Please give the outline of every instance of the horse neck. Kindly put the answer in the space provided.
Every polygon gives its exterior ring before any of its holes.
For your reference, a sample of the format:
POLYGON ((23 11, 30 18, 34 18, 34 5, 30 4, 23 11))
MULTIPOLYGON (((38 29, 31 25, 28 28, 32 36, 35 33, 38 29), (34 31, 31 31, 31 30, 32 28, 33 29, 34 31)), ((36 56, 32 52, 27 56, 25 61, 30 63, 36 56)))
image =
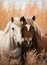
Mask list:
POLYGON ((9 22, 6 27, 4 31, 4 34, 6 34, 9 30, 11 22, 9 22))

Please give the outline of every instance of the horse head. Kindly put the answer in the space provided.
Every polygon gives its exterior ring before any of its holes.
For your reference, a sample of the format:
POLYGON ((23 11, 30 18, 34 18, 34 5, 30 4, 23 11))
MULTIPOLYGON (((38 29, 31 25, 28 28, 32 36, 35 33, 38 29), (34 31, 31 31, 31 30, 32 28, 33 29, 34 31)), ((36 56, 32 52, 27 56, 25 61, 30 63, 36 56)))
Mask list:
MULTIPOLYGON (((27 44, 28 47, 30 48, 31 47, 34 34, 35 34, 34 27, 31 25, 29 23, 30 20, 29 19, 25 19, 24 16, 21 20, 22 21, 23 21, 22 29, 21 30, 22 36, 24 39, 24 43, 27 44), (25 20, 22 19, 24 18, 25 20), (25 24, 24 25, 24 23, 25 23, 25 24)), ((35 21, 35 16, 33 16, 31 21, 33 21, 31 22, 35 21)))
POLYGON ((17 18, 11 17, 11 22, 10 29, 10 33, 11 43, 13 44, 12 47, 14 45, 14 47, 19 46, 20 46, 22 42, 21 35, 21 30, 22 22, 20 22, 20 18, 15 17, 17 18), (15 43, 16 44, 14 44, 14 43, 15 43))

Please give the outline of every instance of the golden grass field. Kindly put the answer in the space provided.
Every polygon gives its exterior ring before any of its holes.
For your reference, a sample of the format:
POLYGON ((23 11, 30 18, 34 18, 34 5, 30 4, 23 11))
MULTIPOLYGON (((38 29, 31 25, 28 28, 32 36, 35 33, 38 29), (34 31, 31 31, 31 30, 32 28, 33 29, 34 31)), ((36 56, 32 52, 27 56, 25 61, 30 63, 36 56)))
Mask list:
MULTIPOLYGON (((7 11, 3 6, 3 2, 0 2, 0 29, 3 30, 4 30, 5 27, 10 20, 12 16, 15 17, 19 17, 23 16, 28 17, 32 17, 34 14, 36 16, 36 20, 38 24, 44 33, 45 34, 47 34, 47 9, 45 6, 44 8, 42 4, 42 6, 41 10, 35 2, 32 6, 30 3, 27 4, 24 12, 21 11, 21 8, 18 9, 14 7, 14 4, 12 4, 12 11, 10 10, 11 6, 10 4, 7 11), (28 10, 28 11, 27 12, 27 10, 28 10)), ((42 50, 40 54, 36 55, 37 51, 36 53, 35 50, 31 50, 33 51, 27 53, 26 61, 26 65, 47 65, 47 52, 45 53, 44 49, 43 52, 42 50), (38 57, 39 57, 39 58, 38 59, 38 57)), ((17 65, 18 62, 19 61, 13 58, 10 59, 10 57, 8 57, 8 54, 11 54, 9 53, 4 52, 4 57, 0 57, 0 65, 17 65)), ((13 54, 10 55, 13 56, 13 54)), ((41 3, 43 4, 45 3, 41 3)), ((15 54, 14 53, 14 55, 15 55, 15 54)))
MULTIPOLYGON (((40 54, 39 52, 38 56, 36 50, 32 50, 32 51, 27 53, 26 60, 26 61, 25 65, 47 65, 47 51, 46 53, 43 49, 41 52, 40 54)), ((10 53, 5 53, 4 51, 4 57, 0 57, 0 65, 22 65, 17 63, 19 63, 18 59, 13 58, 15 54, 14 52, 13 54, 9 52, 10 53), (10 55, 10 56, 7 56, 9 55, 10 55), (10 57, 11 56, 11 60, 10 57)))

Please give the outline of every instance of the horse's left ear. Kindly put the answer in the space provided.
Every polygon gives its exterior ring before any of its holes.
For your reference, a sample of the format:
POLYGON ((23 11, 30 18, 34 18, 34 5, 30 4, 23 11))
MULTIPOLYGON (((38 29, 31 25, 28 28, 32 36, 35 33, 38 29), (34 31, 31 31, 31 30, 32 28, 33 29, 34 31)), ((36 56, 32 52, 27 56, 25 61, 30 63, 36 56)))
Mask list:
POLYGON ((20 18, 20 21, 26 22, 26 20, 24 16, 20 18))
POLYGON ((11 22, 14 22, 14 18, 12 16, 11 18, 11 22))
POLYGON ((33 15, 32 20, 35 21, 35 16, 34 17, 33 15))

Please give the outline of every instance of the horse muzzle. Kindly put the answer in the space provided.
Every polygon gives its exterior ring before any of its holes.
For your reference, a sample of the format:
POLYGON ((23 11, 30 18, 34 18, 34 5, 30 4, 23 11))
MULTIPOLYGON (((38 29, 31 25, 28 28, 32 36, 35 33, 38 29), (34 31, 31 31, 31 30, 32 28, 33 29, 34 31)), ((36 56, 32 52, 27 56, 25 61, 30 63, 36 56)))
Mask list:
POLYGON ((29 45, 32 44, 32 40, 27 40, 27 44, 29 45))

